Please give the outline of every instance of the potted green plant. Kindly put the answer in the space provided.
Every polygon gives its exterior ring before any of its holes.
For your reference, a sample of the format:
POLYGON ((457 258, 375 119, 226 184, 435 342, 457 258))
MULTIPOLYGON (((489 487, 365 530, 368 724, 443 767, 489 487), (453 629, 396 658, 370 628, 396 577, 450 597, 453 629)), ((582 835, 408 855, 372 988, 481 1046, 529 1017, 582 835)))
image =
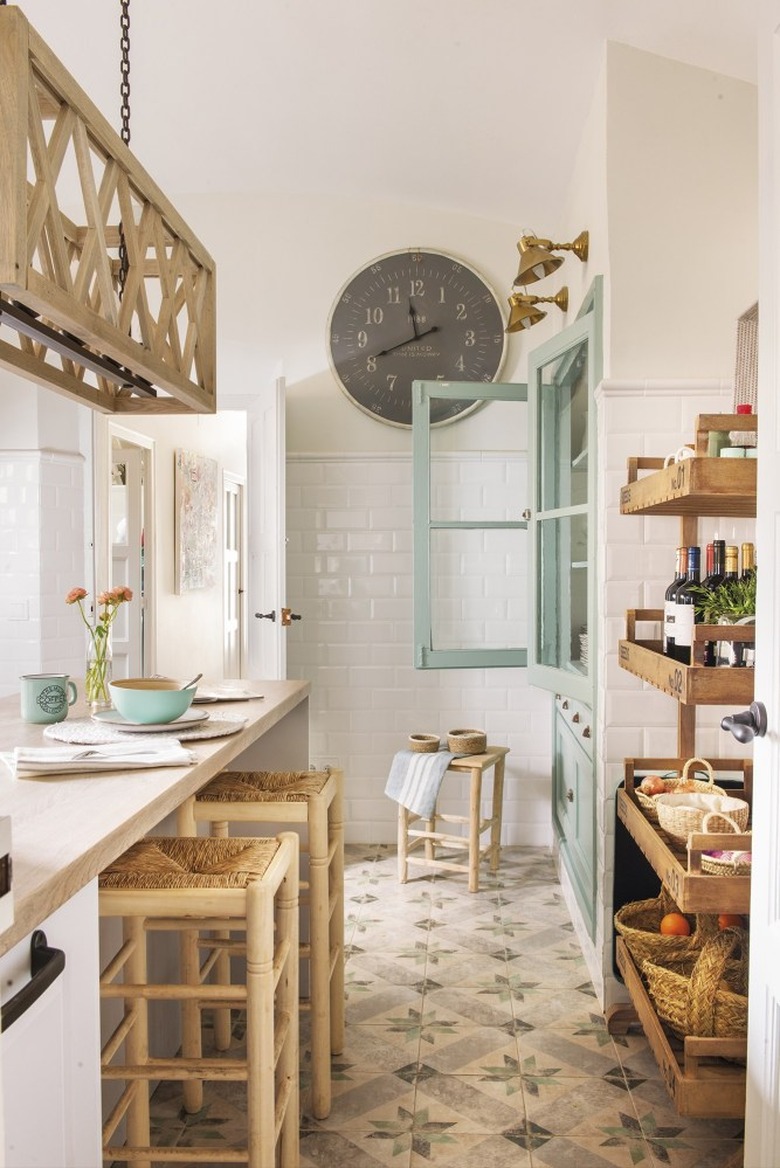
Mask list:
MULTIPOLYGON (((712 590, 699 587, 694 589, 696 618, 698 622, 710 625, 718 624, 731 625, 754 623, 756 604, 756 575, 753 573, 746 577, 724 582, 712 590)), ((723 641, 717 643, 715 664, 737 666, 752 665, 754 661, 754 642, 737 642, 723 641)))

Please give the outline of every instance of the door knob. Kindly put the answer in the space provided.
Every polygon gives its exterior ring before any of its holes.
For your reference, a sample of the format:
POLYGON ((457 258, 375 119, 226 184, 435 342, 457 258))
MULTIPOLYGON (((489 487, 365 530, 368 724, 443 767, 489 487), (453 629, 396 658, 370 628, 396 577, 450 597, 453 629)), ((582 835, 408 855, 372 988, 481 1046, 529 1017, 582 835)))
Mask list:
POLYGON ((270 612, 266 613, 255 612, 254 616, 259 619, 267 619, 276 622, 276 613, 274 609, 270 612))
POLYGON ((759 702, 752 702, 749 710, 726 716, 721 720, 721 728, 732 733, 737 740, 744 744, 749 743, 755 736, 763 737, 767 729, 767 716, 765 706, 759 702))
POLYGON ((281 622, 283 627, 287 627, 294 621, 300 621, 302 618, 300 614, 294 614, 290 608, 282 608, 281 613, 281 622))

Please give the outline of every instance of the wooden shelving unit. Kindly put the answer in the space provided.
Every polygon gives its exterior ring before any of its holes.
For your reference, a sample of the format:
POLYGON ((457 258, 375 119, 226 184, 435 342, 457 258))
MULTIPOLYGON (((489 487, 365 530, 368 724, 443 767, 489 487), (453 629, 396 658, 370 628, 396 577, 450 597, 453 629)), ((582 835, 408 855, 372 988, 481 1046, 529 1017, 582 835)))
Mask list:
MULTIPOLYGON (((701 871, 701 852, 720 849, 750 850, 750 834, 697 833, 690 837, 688 849, 680 849, 643 813, 634 791, 635 774, 680 770, 685 760, 695 756, 695 713, 697 705, 748 705, 753 699, 753 671, 749 668, 705 667, 704 644, 712 640, 753 641, 754 628, 742 626, 695 626, 691 666, 665 658, 659 638, 637 639, 637 624, 663 624, 663 610, 629 610, 625 638, 619 642, 619 665, 678 702, 678 759, 627 759, 625 782, 617 797, 617 814, 629 834, 683 912, 749 913, 750 877, 712 875, 701 871)), ((627 484, 621 489, 620 512, 626 515, 679 515, 682 545, 697 544, 699 516, 755 517, 756 509, 756 461, 707 458, 708 435, 714 430, 756 430, 757 417, 737 415, 702 415, 697 420, 694 456, 665 467, 661 459, 629 458, 627 484)), ((682 1041, 673 1038, 659 1020, 641 976, 620 936, 616 946, 617 963, 634 1008, 617 1007, 610 1015, 609 1028, 614 1033, 626 1028, 632 1018, 640 1021, 679 1114, 703 1117, 741 1117, 744 1113, 746 1040, 687 1037, 682 1041)), ((732 759, 711 761, 717 779, 720 772, 741 774, 742 786, 729 791, 750 802, 752 791, 752 761, 732 759)))

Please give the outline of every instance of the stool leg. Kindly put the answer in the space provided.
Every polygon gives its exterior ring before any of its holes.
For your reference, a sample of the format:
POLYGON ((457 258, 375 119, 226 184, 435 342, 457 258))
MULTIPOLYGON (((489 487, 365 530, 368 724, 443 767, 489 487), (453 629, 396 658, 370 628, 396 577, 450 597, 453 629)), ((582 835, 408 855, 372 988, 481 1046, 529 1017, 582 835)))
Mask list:
MULTIPOLYGON (((182 1026, 182 1054, 184 1058, 200 1058, 202 1054, 202 1018, 198 1002, 184 999, 181 1006, 182 1026)), ((181 981, 183 985, 200 985, 200 970, 198 940, 198 931, 194 929, 181 930, 179 939, 181 970, 181 981)), ((191 1114, 197 1113, 203 1106, 203 1081, 196 1078, 183 1082, 183 1104, 186 1111, 191 1114)))
MULTIPOLYGON (((143 1080, 135 1084, 132 1101, 127 1111, 127 1142, 130 1147, 149 1147, 151 1142, 149 1084, 143 1080)), ((140 985, 148 982, 147 961, 147 942, 144 917, 126 917, 123 921, 124 940, 133 942, 134 948, 126 964, 126 979, 129 983, 140 985)), ((125 1058, 127 1064, 141 1066, 149 1061, 148 1001, 139 997, 134 1002, 136 1020, 126 1037, 125 1058)), ((152 1160, 134 1161, 141 1168, 151 1168, 152 1160)))
POLYGON ((468 847, 469 863, 469 892, 475 892, 479 890, 480 825, 482 772, 480 768, 474 766, 471 770, 469 813, 469 843, 468 847))
POLYGON ((400 884, 406 884, 408 877, 408 866, 407 861, 409 812, 407 808, 399 804, 398 809, 398 832, 397 836, 398 864, 398 879, 400 884))
POLYGON ((277 1080, 289 1094, 279 1134, 279 1168, 299 1168, 300 1097, 299 1092, 299 930, 300 926, 299 903, 299 839, 295 833, 282 833, 279 841, 289 840, 291 855, 287 872, 278 893, 277 934, 278 948, 287 945, 288 953, 284 971, 279 980, 277 994, 277 1010, 289 1018, 289 1029, 279 1060, 277 1080))
POLYGON ((273 895, 267 881, 258 881, 249 885, 247 892, 246 944, 247 948, 246 978, 247 998, 247 1115, 249 1168, 267 1168, 275 1163, 275 1073, 274 1050, 275 1041, 274 1008, 274 912, 273 895))
MULTIPOLYGON (((226 1051, 230 1048, 232 1027, 232 1017, 230 1009, 218 1009, 213 1012, 213 1020, 215 1048, 219 1051, 226 1051)), ((216 980, 219 984, 228 985, 231 980, 231 968, 229 951, 221 951, 216 959, 214 967, 216 980)), ((225 821, 211 822, 210 829, 210 835, 224 839, 229 836, 229 823, 225 821)), ((217 931, 214 936, 228 939, 230 935, 229 931, 217 931)))
POLYGON ((343 801, 343 772, 333 772, 336 780, 336 792, 329 808, 331 860, 330 867, 330 895, 332 906, 330 921, 330 942, 332 966, 330 982, 330 1007, 331 1055, 339 1055, 343 1052, 345 1032, 345 967, 344 944, 344 824, 343 801))
POLYGON ((505 759, 502 755, 497 761, 494 768, 491 834, 490 857, 490 870, 493 874, 499 870, 502 820, 505 759))
POLYGON ((311 1103, 313 1116, 319 1119, 326 1118, 330 1111, 331 1100, 330 1075, 330 965, 329 939, 330 935, 327 808, 321 795, 309 797, 308 811, 309 851, 309 914, 310 948, 309 977, 310 985, 312 1066, 312 1084, 311 1103))

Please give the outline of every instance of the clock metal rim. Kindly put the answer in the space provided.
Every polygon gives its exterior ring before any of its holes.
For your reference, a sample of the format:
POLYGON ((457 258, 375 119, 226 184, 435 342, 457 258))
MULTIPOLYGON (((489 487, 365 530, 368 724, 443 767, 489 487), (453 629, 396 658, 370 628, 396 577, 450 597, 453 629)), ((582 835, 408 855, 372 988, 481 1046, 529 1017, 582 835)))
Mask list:
MULTIPOLYGON (((344 384, 333 360, 331 340, 333 318, 344 294, 352 283, 360 276, 369 271, 372 265, 400 257, 411 256, 418 253, 433 256, 467 269, 472 276, 477 279, 493 299, 496 307, 501 315, 500 300, 489 280, 469 262, 454 253, 431 246, 413 246, 404 248, 397 248, 375 256, 355 269, 342 284, 332 302, 327 321, 326 346, 330 370, 341 391, 352 405, 366 415, 383 424, 406 430, 411 430, 411 422, 399 421, 383 416, 358 401, 344 384)), ((478 400, 454 416, 431 423, 431 428, 448 425, 467 417, 483 407, 486 402, 478 400)), ((503 338, 501 352, 495 371, 487 385, 499 380, 508 355, 509 342, 506 333, 502 330, 503 338)))

